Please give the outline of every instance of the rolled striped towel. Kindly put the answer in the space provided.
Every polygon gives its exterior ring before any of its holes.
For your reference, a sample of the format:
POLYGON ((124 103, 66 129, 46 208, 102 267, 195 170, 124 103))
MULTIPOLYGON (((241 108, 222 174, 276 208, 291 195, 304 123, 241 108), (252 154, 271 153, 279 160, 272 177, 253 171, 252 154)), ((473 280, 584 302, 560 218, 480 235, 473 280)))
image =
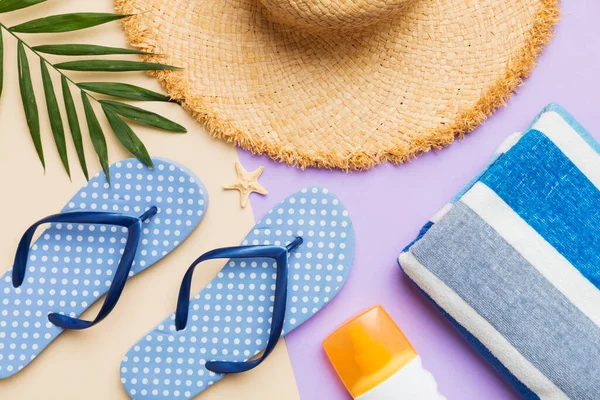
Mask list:
POLYGON ((511 136, 480 175, 424 226, 416 240, 408 246, 399 257, 400 266, 429 300, 433 302, 475 348, 504 375, 526 399, 600 399, 600 146, 582 126, 558 104, 550 104, 538 116, 525 133, 511 136))

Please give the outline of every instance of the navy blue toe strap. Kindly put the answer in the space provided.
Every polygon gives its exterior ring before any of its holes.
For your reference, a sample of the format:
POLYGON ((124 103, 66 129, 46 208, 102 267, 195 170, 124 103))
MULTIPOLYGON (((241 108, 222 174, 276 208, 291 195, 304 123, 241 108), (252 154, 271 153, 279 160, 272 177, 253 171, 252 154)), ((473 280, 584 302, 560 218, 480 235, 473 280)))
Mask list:
POLYGON ((190 266, 183 279, 179 294, 175 320, 177 331, 182 330, 186 327, 188 318, 191 286, 194 271, 196 266, 201 262, 214 259, 267 258, 274 259, 277 265, 276 284, 272 318, 269 337, 266 348, 260 357, 254 360, 237 362, 219 361, 207 362, 205 366, 209 371, 224 374, 245 372, 254 368, 264 361, 274 349, 281 336, 285 319, 288 279, 288 255, 304 241, 298 237, 285 247, 281 246, 259 245, 222 248, 210 251, 201 256, 190 266))
POLYGON ((13 266, 12 277, 13 286, 17 288, 21 286, 25 277, 29 251, 33 237, 37 228, 41 225, 51 223, 99 224, 119 226, 127 228, 128 234, 126 245, 112 282, 100 311, 93 321, 88 321, 56 313, 49 314, 48 318, 51 323, 64 329, 81 330, 93 326, 104 319, 115 307, 122 293, 134 260, 142 230, 142 223, 156 214, 159 210, 153 206, 139 217, 133 217, 121 214, 105 212, 67 212, 46 217, 33 224, 23 235, 18 246, 13 266))

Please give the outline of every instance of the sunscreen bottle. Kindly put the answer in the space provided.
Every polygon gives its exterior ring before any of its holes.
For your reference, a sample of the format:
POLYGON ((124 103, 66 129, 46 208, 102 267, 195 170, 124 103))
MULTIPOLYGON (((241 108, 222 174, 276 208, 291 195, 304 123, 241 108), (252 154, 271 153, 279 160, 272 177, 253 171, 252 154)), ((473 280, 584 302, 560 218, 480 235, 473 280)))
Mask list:
POLYGON ((376 306, 353 318, 329 336, 323 343, 324 349, 346 388, 354 399, 367 400, 446 400, 437 392, 437 384, 432 375, 423 368, 420 357, 399 328, 382 307, 376 306))

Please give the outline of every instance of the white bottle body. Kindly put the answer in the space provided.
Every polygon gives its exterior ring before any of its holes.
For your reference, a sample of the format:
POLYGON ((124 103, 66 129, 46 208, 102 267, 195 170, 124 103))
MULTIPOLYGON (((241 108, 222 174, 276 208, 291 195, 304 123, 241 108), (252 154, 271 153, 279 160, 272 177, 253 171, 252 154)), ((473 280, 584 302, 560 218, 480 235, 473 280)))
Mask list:
POLYGON ((437 384, 430 372, 423 368, 420 356, 416 356, 414 359, 393 375, 373 389, 358 397, 357 400, 446 400, 443 396, 438 393, 437 384))

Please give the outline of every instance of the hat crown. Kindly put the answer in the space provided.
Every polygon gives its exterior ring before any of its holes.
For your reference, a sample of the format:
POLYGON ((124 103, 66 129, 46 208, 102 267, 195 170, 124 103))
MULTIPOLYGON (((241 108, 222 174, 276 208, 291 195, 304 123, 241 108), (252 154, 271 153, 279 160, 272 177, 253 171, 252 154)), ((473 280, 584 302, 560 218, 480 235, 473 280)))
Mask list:
POLYGON ((391 15, 400 9, 405 4, 412 0, 260 0, 277 22, 292 26, 302 27, 309 30, 350 29, 371 25, 382 19, 391 15))

